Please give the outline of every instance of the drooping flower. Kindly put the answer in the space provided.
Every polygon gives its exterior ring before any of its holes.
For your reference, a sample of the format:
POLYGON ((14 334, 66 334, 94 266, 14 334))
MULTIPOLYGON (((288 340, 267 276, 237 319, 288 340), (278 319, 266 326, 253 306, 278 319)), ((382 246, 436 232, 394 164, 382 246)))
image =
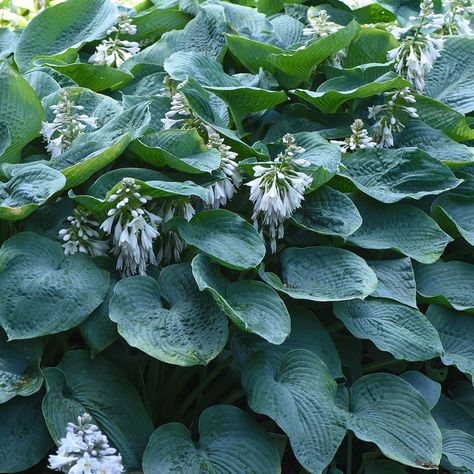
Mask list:
POLYGON ((165 113, 165 118, 162 118, 161 121, 164 129, 168 129, 172 128, 176 124, 183 124, 183 122, 191 116, 191 111, 184 96, 181 92, 177 91, 177 92, 173 94, 171 99, 170 110, 165 113))
POLYGON ((331 143, 339 145, 341 148, 342 153, 346 153, 350 151, 354 151, 358 149, 372 148, 377 145, 368 134, 368 131, 364 128, 364 124, 362 120, 356 119, 351 126, 351 130, 352 132, 351 136, 342 141, 335 140, 331 140, 331 143))
POLYGON ((139 43, 126 40, 121 40, 117 38, 109 38, 103 41, 98 45, 94 54, 89 57, 89 62, 96 65, 101 65, 105 64, 111 67, 120 67, 122 63, 131 58, 140 51, 139 43))
POLYGON ((401 114, 406 114, 412 118, 418 118, 417 109, 411 105, 416 103, 415 97, 412 93, 409 88, 404 88, 393 92, 389 92, 383 93, 387 100, 382 104, 372 106, 368 108, 369 113, 367 117, 377 119, 372 127, 374 132, 374 140, 378 143, 377 147, 389 148, 394 145, 394 134, 398 133, 405 127, 400 119, 401 114))
POLYGON ((124 468, 122 464, 122 458, 115 448, 110 447, 107 437, 103 434, 97 426, 92 423, 92 418, 87 413, 77 418, 77 424, 73 423, 68 423, 66 430, 66 436, 60 440, 60 444, 55 455, 49 455, 49 468, 55 470, 70 474, 119 474, 124 472, 124 468))
POLYGON ((59 94, 59 99, 57 104, 50 106, 50 108, 53 112, 54 118, 52 122, 43 122, 41 130, 44 139, 47 143, 47 150, 53 158, 63 153, 71 144, 73 140, 83 133, 88 128, 93 129, 97 128, 97 119, 82 113, 84 106, 76 105, 68 98, 67 90, 61 90, 59 94))
POLYGON ((230 146, 226 145, 218 133, 213 132, 209 134, 207 146, 208 149, 217 149, 221 155, 220 170, 225 174, 224 178, 210 185, 208 188, 209 195, 208 200, 209 202, 208 207, 213 208, 218 208, 226 205, 229 200, 231 200, 241 183, 242 179, 238 166, 238 164, 235 160, 239 154, 232 151, 230 146))
POLYGON ((137 27, 131 23, 128 13, 120 13, 117 24, 111 27, 107 32, 108 35, 115 33, 115 36, 110 36, 106 39, 102 40, 100 44, 96 47, 96 52, 89 57, 89 62, 96 65, 107 65, 110 67, 119 67, 127 60, 131 58, 140 51, 140 46, 138 42, 120 39, 120 34, 136 35, 137 31, 137 27))
POLYGON ((137 32, 137 26, 133 24, 129 14, 126 12, 121 12, 118 17, 118 23, 107 30, 107 35, 111 35, 114 33, 126 34, 131 35, 135 35, 137 32))
POLYGON ((140 185, 132 178, 123 178, 117 191, 108 198, 108 202, 114 204, 113 208, 108 211, 108 216, 101 225, 101 229, 112 237, 113 246, 112 251, 117 257, 117 268, 125 277, 136 274, 145 275, 148 263, 156 263, 156 258, 153 249, 153 242, 159 235, 157 228, 161 220, 159 216, 145 209, 146 204, 150 201, 152 197, 140 195, 140 185))
POLYGON ((321 10, 317 12, 313 8, 309 8, 307 12, 307 18, 310 24, 310 26, 303 29, 303 35, 308 36, 325 37, 329 35, 338 31, 343 26, 328 20, 330 20, 330 15, 328 15, 326 10, 321 10))
POLYGON ((164 201, 156 211, 162 218, 160 230, 161 230, 161 237, 159 243, 159 248, 157 254, 157 264, 168 265, 172 263, 180 261, 182 252, 186 249, 187 245, 185 241, 175 231, 166 229, 166 223, 175 217, 183 217, 188 221, 192 218, 195 213, 195 209, 188 200, 184 199, 175 199, 164 201))
POLYGON ((278 154, 272 163, 261 165, 257 165, 253 167, 255 179, 245 184, 250 187, 250 199, 254 205, 254 210, 252 218, 257 229, 261 232, 265 229, 269 235, 272 252, 276 253, 276 241, 284 236, 284 223, 301 204, 304 199, 304 192, 312 184, 312 178, 305 173, 298 171, 298 167, 306 167, 310 165, 308 161, 302 158, 295 157, 304 152, 304 148, 297 145, 292 134, 286 134, 283 138, 283 142, 286 147, 283 153, 278 154))
POLYGON ((99 227, 99 223, 91 218, 89 211, 79 205, 73 210, 73 215, 68 217, 67 220, 69 223, 68 227, 60 230, 59 235, 64 242, 63 245, 65 255, 71 255, 79 252, 88 254, 92 256, 106 256, 108 249, 108 243, 100 239, 100 235, 98 231, 99 227))
POLYGON ((474 35, 474 31, 471 27, 471 18, 474 13, 474 5, 472 0, 447 0, 443 2, 447 7, 447 11, 444 16, 444 34, 454 35, 458 34, 463 35, 474 35))
POLYGON ((423 36, 419 34, 414 36, 409 36, 403 39, 398 47, 391 50, 387 53, 387 60, 395 62, 395 72, 408 80, 418 92, 422 92, 425 86, 425 77, 432 68, 434 61, 439 57, 443 44, 443 40, 438 38, 433 38, 429 35, 423 36))

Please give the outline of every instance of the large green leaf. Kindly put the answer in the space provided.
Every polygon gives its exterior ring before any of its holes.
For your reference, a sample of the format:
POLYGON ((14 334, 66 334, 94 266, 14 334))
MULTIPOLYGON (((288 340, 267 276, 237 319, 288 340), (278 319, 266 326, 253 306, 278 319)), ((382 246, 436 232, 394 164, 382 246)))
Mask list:
POLYGON ((359 439, 376 443, 385 456, 404 464, 418 468, 431 469, 437 467, 441 459, 442 441, 441 432, 432 417, 425 401, 421 394, 407 382, 400 378, 390 374, 378 373, 363 377, 356 381, 351 388, 351 415, 348 421, 348 428, 352 430, 359 439))
POLYGON ((381 350, 390 352, 395 358, 412 361, 428 360, 439 356, 443 353, 443 348, 437 332, 423 314, 417 310, 386 299, 370 299, 363 301, 351 301, 334 303, 334 312, 337 317, 342 320, 349 331, 356 337, 360 339, 369 339, 381 350))
POLYGON ((0 324, 8 335, 9 339, 29 339, 34 337, 57 333, 74 327, 83 322, 96 307, 104 300, 109 284, 109 273, 97 267, 89 256, 83 254, 65 255, 60 244, 32 232, 22 232, 14 235, 4 243, 0 250, 0 291, 2 295, 0 302, 0 324))
POLYGON ((373 374, 360 378, 342 398, 337 397, 337 386, 324 363, 310 351, 297 349, 289 352, 279 360, 262 351, 253 354, 246 364, 242 377, 242 382, 250 407, 258 413, 264 414, 273 419, 288 436, 296 458, 309 472, 322 472, 332 459, 344 436, 347 428, 353 431, 360 439, 375 443, 387 457, 414 467, 431 468, 439 464, 441 457, 441 434, 422 395, 405 380, 390 374, 373 374))
POLYGON ((22 341, 14 341, 8 342, 5 334, 0 328, 0 404, 4 403, 17 395, 26 396, 33 394, 39 390, 43 382, 43 376, 40 368, 40 364, 42 353, 42 345, 38 340, 22 341))
POLYGON ((295 349, 306 349, 317 355, 327 366, 331 374, 334 378, 343 379, 344 377, 341 366, 341 362, 336 347, 329 334, 315 315, 309 310, 304 307, 289 303, 288 307, 291 318, 291 332, 289 336, 283 343, 278 345, 272 344, 254 335, 241 332, 234 332, 231 342, 234 359, 237 366, 241 368, 251 354, 260 350, 270 353, 276 358, 280 359, 289 351, 295 349))
POLYGON ((116 23, 118 14, 118 8, 109 0, 69 0, 45 9, 32 19, 21 35, 15 51, 15 61, 21 71, 27 70, 36 56, 51 56, 67 51, 77 51, 83 43, 93 41, 105 36, 107 29, 116 23))
POLYGON ((319 86, 316 91, 300 89, 293 90, 292 93, 308 102, 323 112, 328 113, 335 113, 341 105, 350 100, 367 98, 384 92, 391 89, 398 89, 411 85, 404 79, 392 72, 387 72, 374 80, 370 77, 366 78, 366 68, 358 67, 350 70, 343 76, 337 77, 330 79, 319 86))
POLYGON ((44 114, 41 104, 33 89, 23 77, 8 64, 2 60, 0 67, 0 124, 8 130, 10 142, 6 148, 0 155, 0 162, 14 162, 19 161, 21 151, 23 147, 39 134, 44 114))
POLYGON ((209 258, 203 255, 197 255, 192 262, 193 275, 200 290, 209 292, 222 310, 236 325, 245 331, 259 335, 271 343, 280 344, 285 340, 290 333, 290 317, 285 305, 276 292, 270 287, 262 282, 251 280, 239 280, 231 283, 227 278, 220 274, 217 266, 213 264, 209 258))
POLYGON ((433 128, 442 131, 452 139, 461 141, 474 139, 474 129, 469 126, 464 115, 451 108, 445 104, 432 98, 416 94, 416 106, 417 112, 421 120, 433 128))
POLYGON ((345 68, 349 68, 370 63, 385 63, 387 60, 387 52, 392 49, 398 46, 397 40, 388 32, 381 29, 362 27, 359 34, 348 47, 346 56, 343 60, 342 63, 345 68))
POLYGON ((409 370, 400 374, 400 377, 408 382, 421 393, 431 411, 438 403, 440 399, 441 395, 441 384, 435 381, 427 376, 421 372, 413 370, 409 370))
POLYGON ((46 427, 41 411, 41 403, 44 393, 39 392, 29 397, 17 397, 6 403, 0 405, 0 470, 3 474, 24 472, 42 460, 54 444, 46 427))
POLYGON ((398 21, 402 26, 406 26, 409 22, 410 17, 417 16, 419 13, 419 4, 418 0, 377 0, 377 3, 387 10, 393 13, 398 21))
POLYGON ((336 405, 337 384, 331 376, 325 364, 314 354, 306 350, 296 349, 283 356, 280 361, 260 351, 252 355, 245 366, 242 378, 242 384, 247 395, 247 400, 251 409, 258 413, 266 415, 273 419, 288 436, 294 453, 300 464, 310 472, 321 472, 329 464, 343 439, 346 431, 345 424, 349 414, 336 405))
POLYGON ((474 161, 474 148, 458 142, 452 139, 444 132, 431 127, 420 120, 411 120, 402 132, 396 135, 396 145, 399 147, 417 147, 451 167, 463 166, 474 161))
POLYGON ((338 248, 318 246, 320 247, 294 248, 286 248, 280 255, 282 270, 282 279, 273 273, 260 271, 260 275, 265 281, 279 291, 286 293, 293 298, 316 301, 338 301, 356 299, 364 299, 376 289, 377 279, 375 273, 371 270, 363 259, 349 251, 338 248))
POLYGON ((460 468, 460 472, 465 472, 466 468, 470 472, 474 472, 474 460, 473 456, 474 448, 474 436, 471 435, 460 430, 455 429, 453 430, 442 430, 443 438, 443 453, 454 467, 460 468))
POLYGON ((220 153, 216 150, 204 150, 203 147, 202 139, 195 129, 171 129, 167 130, 160 130, 151 134, 147 134, 131 144, 130 149, 139 157, 144 161, 158 168, 167 166, 182 172, 196 174, 196 173, 211 172, 219 167, 221 160, 220 153))
POLYGON ((44 369, 47 386, 47 393, 43 402, 43 414, 52 437, 57 444, 66 434, 67 423, 76 421, 78 416, 88 413, 108 438, 111 445, 121 453, 125 467, 129 470, 137 469, 141 463, 141 457, 149 436, 154 428, 138 393, 118 367, 108 360, 100 356, 92 361, 87 351, 79 350, 67 352, 59 366, 44 369))
POLYGON ((66 183, 66 179, 63 174, 43 164, 36 163, 9 168, 10 179, 4 183, 0 182, 0 218, 7 220, 19 220, 24 218, 44 203, 54 194, 62 189, 66 183))
POLYGON ((444 103, 453 109, 461 113, 471 113, 474 109, 474 38, 467 36, 450 37, 448 36, 444 42, 440 57, 434 62, 433 67, 427 76, 424 94, 428 96, 436 99, 444 103))
POLYGON ((195 215, 189 222, 184 219, 175 219, 175 224, 182 239, 188 244, 194 247, 200 252, 208 256, 213 260, 227 267, 239 270, 243 270, 255 267, 261 262, 265 254, 265 244, 253 226, 240 216, 230 211, 217 209, 202 211, 195 215))
POLYGON ((376 297, 392 299, 406 305, 416 308, 416 286, 412 264, 410 258, 397 258, 389 260, 379 260, 367 261, 368 266, 376 273, 378 281, 377 287, 371 296, 376 297))
POLYGON ((416 148, 387 149, 383 148, 372 148, 358 151, 349 155, 344 161, 340 174, 350 180, 359 190, 377 200, 386 203, 393 203, 406 198, 419 199, 427 195, 437 194, 454 188, 460 184, 461 180, 457 179, 448 167, 428 154, 416 148))
POLYGON ((440 260, 430 265, 415 264, 414 268, 417 287, 417 291, 424 300, 439 303, 453 308, 459 311, 465 311, 474 312, 474 294, 471 290, 474 283, 474 265, 467 263, 453 260, 446 262, 440 260))
POLYGON ((320 188, 306 196, 301 206, 292 217, 292 221, 297 225, 308 230, 325 235, 336 236, 346 238, 357 230, 362 225, 362 219, 357 209, 351 199, 344 194, 327 186, 321 186, 320 188))
POLYGON ((104 65, 95 65, 87 63, 75 63, 73 64, 59 65, 51 64, 50 67, 74 80, 79 86, 87 88, 97 92, 109 89, 113 89, 124 85, 134 77, 131 74, 121 70, 104 65))
POLYGON ((359 25, 355 21, 329 36, 317 39, 303 48, 297 50, 287 51, 271 45, 257 42, 243 37, 228 35, 227 40, 230 51, 249 71, 255 74, 262 67, 275 76, 283 88, 293 88, 308 82, 314 69, 319 64, 331 55, 348 46, 359 30, 359 25))
POLYGON ((210 295, 200 292, 194 280, 190 264, 175 264, 167 267, 161 271, 158 282, 149 276, 138 276, 125 279, 119 282, 114 289, 114 293, 109 306, 109 317, 118 324, 118 331, 132 347, 136 347, 150 355, 167 363, 185 366, 200 364, 206 364, 220 353, 226 343, 228 334, 226 317, 219 309, 210 295), (161 300, 166 300, 166 306, 161 300))
POLYGON ((441 196, 434 201, 431 208, 433 216, 443 225, 447 227, 454 225, 458 233, 468 242, 474 246, 474 196, 467 196, 454 193, 448 193, 441 196))
POLYGON ((216 405, 208 408, 201 414, 199 421, 199 430, 200 438, 197 443, 192 440, 189 430, 183 425, 179 423, 171 423, 160 426, 152 435, 144 454, 143 463, 144 474, 170 474, 179 472, 183 474, 200 474, 204 473, 225 474, 240 474, 244 472, 254 473, 277 474, 281 472, 279 455, 274 443, 264 430, 248 415, 237 407, 226 405, 216 405))
POLYGON ((358 195, 354 200, 363 220, 362 226, 348 238, 349 241, 361 247, 369 249, 392 249, 423 263, 432 263, 439 259, 448 243, 452 240, 433 220, 420 209, 408 203, 383 204, 358 195))
POLYGON ((454 365, 462 372, 474 377, 474 349, 472 342, 474 335, 474 317, 470 314, 457 311, 435 304, 431 304, 426 314, 428 319, 438 332, 444 349, 442 360, 445 365, 454 365))

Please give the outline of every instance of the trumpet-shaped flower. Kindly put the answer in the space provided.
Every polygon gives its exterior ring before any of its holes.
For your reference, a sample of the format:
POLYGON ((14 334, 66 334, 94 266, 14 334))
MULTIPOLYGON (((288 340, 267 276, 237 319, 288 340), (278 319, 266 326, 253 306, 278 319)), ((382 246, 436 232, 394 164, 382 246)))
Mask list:
POLYGON ((86 253, 92 256, 106 256, 108 249, 108 243, 100 239, 100 235, 98 231, 99 225, 97 221, 91 219, 90 213, 85 209, 81 207, 76 207, 72 216, 67 217, 68 227, 60 230, 59 235, 64 242, 63 245, 65 255, 71 255, 78 252, 86 253))
POLYGON ((330 21, 330 15, 328 15, 326 10, 321 10, 317 12, 312 8, 309 8, 307 14, 307 18, 310 24, 310 26, 303 29, 303 35, 308 36, 325 37, 329 35, 338 31, 342 26, 334 22, 330 21))
POLYGON ((59 100, 57 104, 50 106, 50 108, 53 112, 54 118, 52 122, 43 122, 41 130, 44 139, 47 143, 47 150, 53 158, 62 154, 71 144, 73 140, 83 133, 88 128, 93 129, 97 128, 97 119, 82 113, 84 106, 76 105, 68 98, 67 90, 61 90, 59 94, 59 100))
POLYGON ((364 124, 362 120, 356 119, 351 126, 351 130, 352 132, 351 136, 342 141, 335 140, 331 140, 331 143, 339 145, 341 148, 342 153, 346 153, 350 151, 356 151, 357 149, 374 148, 377 144, 373 140, 368 134, 367 130, 364 128, 364 124))
POLYGON ((282 139, 286 147, 284 152, 277 155, 274 161, 265 165, 258 165, 253 167, 255 179, 245 184, 250 187, 250 199, 254 205, 253 219, 255 227, 261 232, 266 229, 269 235, 272 252, 276 253, 276 241, 284 236, 284 223, 301 204, 304 199, 304 192, 312 184, 312 178, 303 172, 298 171, 298 167, 306 167, 311 164, 306 160, 296 156, 306 151, 301 147, 296 145, 295 138, 290 134, 286 134, 282 139))
POLYGON ((60 444, 55 455, 49 455, 49 468, 55 470, 70 474, 119 474, 124 472, 121 456, 115 448, 110 447, 107 437, 103 434, 97 426, 92 423, 92 418, 87 413, 77 418, 77 424, 73 423, 68 423, 66 430, 66 436, 60 440, 60 444))
POLYGON ((121 40, 117 38, 109 38, 103 41, 98 45, 94 54, 89 57, 89 62, 96 65, 103 65, 105 64, 111 67, 120 67, 124 62, 132 57, 140 51, 139 43, 126 40, 121 40))
POLYGON ((221 157, 220 170, 224 173, 225 177, 209 186, 208 189, 209 194, 208 199, 209 202, 208 207, 213 208, 218 208, 226 205, 229 200, 231 200, 241 183, 242 179, 238 166, 238 164, 235 160, 239 154, 232 151, 230 146, 226 145, 220 135, 214 132, 209 134, 207 149, 215 149, 219 151, 221 157))
POLYGON ((125 276, 137 274, 145 275, 148 263, 156 263, 156 257, 153 250, 153 242, 159 235, 157 227, 161 221, 160 217, 144 208, 152 197, 140 195, 140 185, 132 178, 123 178, 117 191, 108 198, 108 202, 114 204, 113 208, 108 211, 108 216, 101 225, 101 229, 112 237, 113 246, 112 251, 117 257, 117 269, 125 276))

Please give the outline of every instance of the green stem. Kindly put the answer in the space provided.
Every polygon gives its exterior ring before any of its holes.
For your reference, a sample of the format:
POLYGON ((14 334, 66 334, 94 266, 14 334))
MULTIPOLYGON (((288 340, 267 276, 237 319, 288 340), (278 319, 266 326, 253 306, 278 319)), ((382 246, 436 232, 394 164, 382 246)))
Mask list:
POLYGON ((348 431, 347 440, 346 464, 346 474, 351 474, 352 472, 352 453, 353 435, 352 431, 348 431))

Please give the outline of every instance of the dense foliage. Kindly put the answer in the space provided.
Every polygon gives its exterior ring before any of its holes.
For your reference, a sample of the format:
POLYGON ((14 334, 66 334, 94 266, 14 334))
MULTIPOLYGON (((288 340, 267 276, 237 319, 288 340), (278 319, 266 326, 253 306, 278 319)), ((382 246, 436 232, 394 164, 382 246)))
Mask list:
POLYGON ((48 468, 70 473, 218 474, 337 473, 397 474, 432 469, 451 473, 474 472, 474 151, 474 5, 464 0, 380 0, 357 5, 330 0, 287 3, 282 0, 247 0, 237 3, 215 0, 162 0, 125 6, 106 0, 69 0, 62 2, 3 3, 0 39, 0 473, 45 472, 48 468))

